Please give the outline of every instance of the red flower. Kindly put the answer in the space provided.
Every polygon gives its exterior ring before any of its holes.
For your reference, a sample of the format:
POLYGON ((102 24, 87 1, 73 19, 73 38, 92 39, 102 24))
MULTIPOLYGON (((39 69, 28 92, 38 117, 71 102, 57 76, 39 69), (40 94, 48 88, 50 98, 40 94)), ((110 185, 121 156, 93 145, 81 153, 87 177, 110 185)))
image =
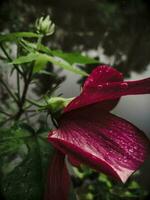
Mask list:
MULTIPOLYGON (((105 65, 103 65, 93 70, 93 71, 84 83, 83 90, 80 95, 70 102, 64 110, 59 122, 59 128, 49 133, 48 139, 53 145, 57 149, 64 154, 68 156, 69 161, 74 165, 78 165, 80 163, 84 163, 97 170, 105 173, 123 182, 125 182, 132 173, 140 167, 150 152, 150 141, 145 137, 144 133, 129 122, 108 112, 114 108, 121 96, 141 94, 150 94, 150 78, 137 81, 123 81, 123 75, 113 68, 105 65)), ((66 188, 70 186, 67 180, 68 185, 64 184, 66 188)), ((67 195, 62 200, 68 200, 67 195)), ((57 197, 52 200, 59 200, 59 197, 57 197)), ((52 177, 49 178, 52 182, 52 177)))

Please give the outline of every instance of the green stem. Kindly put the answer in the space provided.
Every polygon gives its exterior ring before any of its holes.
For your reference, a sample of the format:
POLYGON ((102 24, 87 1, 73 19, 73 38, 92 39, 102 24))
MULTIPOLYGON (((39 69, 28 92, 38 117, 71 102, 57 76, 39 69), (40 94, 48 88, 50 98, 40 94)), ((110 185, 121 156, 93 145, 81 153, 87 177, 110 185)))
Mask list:
POLYGON ((5 82, 1 79, 0 80, 0 81, 5 88, 9 94, 18 105, 18 101, 16 97, 13 93, 9 88, 5 82))
POLYGON ((33 105, 34 105, 41 108, 45 106, 39 104, 32 100, 30 100, 26 98, 26 102, 27 101, 33 105))
POLYGON ((17 72, 17 85, 18 97, 19 102, 20 100, 20 79, 18 71, 17 72))
POLYGON ((11 116, 12 115, 2 110, 0 110, 0 114, 1 113, 7 116, 11 116))
POLYGON ((4 120, 5 121, 0 121, 0 127, 4 126, 4 125, 14 118, 14 116, 10 116, 10 117, 4 120))
MULTIPOLYGON (((1 48, 3 52, 10 62, 14 61, 12 59, 7 52, 2 44, 0 44, 0 48, 1 48)), ((24 75, 17 65, 13 64, 14 67, 18 72, 19 73, 24 77, 24 75)))
POLYGON ((54 128, 58 128, 58 126, 57 122, 53 116, 51 114, 51 119, 53 123, 53 125, 56 127, 54 128))
POLYGON ((37 42, 37 50, 39 50, 39 47, 42 42, 43 36, 44 35, 39 35, 37 42))
POLYGON ((24 111, 24 109, 23 109, 26 98, 26 96, 28 89, 32 76, 33 71, 33 67, 32 67, 29 73, 28 77, 24 77, 24 87, 23 91, 22 96, 19 103, 19 109, 15 117, 16 121, 17 120, 20 118, 24 111))

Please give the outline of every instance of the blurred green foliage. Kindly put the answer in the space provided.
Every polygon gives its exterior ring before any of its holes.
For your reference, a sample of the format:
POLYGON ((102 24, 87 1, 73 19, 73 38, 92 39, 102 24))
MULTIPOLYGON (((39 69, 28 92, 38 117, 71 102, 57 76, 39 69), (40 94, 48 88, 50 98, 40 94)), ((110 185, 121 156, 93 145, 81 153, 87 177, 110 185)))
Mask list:
POLYGON ((137 183, 133 177, 130 179, 124 184, 118 183, 114 180, 112 180, 102 173, 98 173, 90 169, 85 166, 80 167, 79 169, 75 168, 74 169, 76 176, 76 180, 74 180, 75 183, 79 183, 80 187, 77 186, 76 190, 79 195, 81 200, 117 200, 115 199, 122 200, 143 200, 147 197, 148 193, 146 190, 142 189, 140 185, 137 183))
POLYGON ((6 199, 13 200, 19 199, 28 200, 39 200, 43 198, 43 194, 44 188, 46 181, 46 174, 48 165, 51 158, 53 154, 53 149, 47 140, 47 134, 48 130, 40 130, 36 132, 30 127, 25 124, 19 124, 7 129, 1 129, 0 134, 0 163, 1 177, 0 181, 1 185, 1 191, 6 199))

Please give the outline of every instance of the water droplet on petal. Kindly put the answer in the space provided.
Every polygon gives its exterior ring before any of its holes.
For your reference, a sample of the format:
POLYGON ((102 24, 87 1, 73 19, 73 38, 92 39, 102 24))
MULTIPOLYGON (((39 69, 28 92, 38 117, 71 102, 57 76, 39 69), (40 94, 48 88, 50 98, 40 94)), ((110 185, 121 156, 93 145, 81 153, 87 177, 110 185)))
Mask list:
POLYGON ((121 88, 123 88, 123 89, 128 87, 128 83, 121 83, 121 88))
POLYGON ((75 106, 76 105, 80 103, 79 99, 78 101, 74 102, 75 106))
POLYGON ((101 89, 104 87, 102 85, 98 85, 98 88, 101 89))
POLYGON ((94 82, 94 80, 92 79, 89 80, 92 82, 94 82))
POLYGON ((133 153, 133 149, 129 149, 129 152, 132 153, 133 153))

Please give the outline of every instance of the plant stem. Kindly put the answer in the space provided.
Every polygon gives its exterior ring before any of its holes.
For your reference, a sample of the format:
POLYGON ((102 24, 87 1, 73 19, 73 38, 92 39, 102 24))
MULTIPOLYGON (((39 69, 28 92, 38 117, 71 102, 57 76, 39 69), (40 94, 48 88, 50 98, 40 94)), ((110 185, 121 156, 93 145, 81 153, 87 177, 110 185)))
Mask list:
POLYGON ((0 110, 0 114, 1 113, 7 116, 11 116, 12 115, 2 110, 0 110))
POLYGON ((44 35, 39 35, 37 42, 37 50, 39 50, 39 48, 42 42, 43 36, 44 35))
POLYGON ((10 116, 9 118, 5 119, 5 120, 0 122, 0 127, 4 126, 5 124, 14 118, 14 116, 10 116))
MULTIPOLYGON (((3 52, 10 62, 12 62, 12 59, 7 52, 2 44, 0 44, 0 48, 1 48, 3 52)), ((13 64, 14 67, 18 72, 19 73, 24 77, 24 75, 17 65, 13 64)))
POLYGON ((18 97, 19 102, 20 100, 20 79, 18 71, 17 72, 17 85, 18 97))
POLYGON ((26 96, 28 89, 31 79, 33 70, 33 67, 32 67, 29 73, 28 77, 24 77, 24 87, 23 91, 22 96, 19 103, 19 109, 15 117, 16 121, 17 120, 20 118, 24 111, 23 107, 26 99, 26 96))
POLYGON ((42 108, 44 106, 42 105, 41 105, 32 100, 26 99, 27 101, 33 105, 36 105, 34 106, 42 108))
POLYGON ((56 120, 51 114, 51 119, 53 123, 53 124, 57 129, 58 127, 58 125, 56 120))
MULTIPOLYGON (((17 84, 18 98, 19 102, 20 100, 20 76, 18 75, 20 75, 18 71, 16 71, 17 77, 17 84)), ((20 52, 20 49, 18 44, 17 49, 17 58, 20 52)), ((25 76, 25 75, 24 74, 24 76, 25 76)))
POLYGON ((18 101, 16 97, 13 93, 9 88, 5 82, 1 79, 0 80, 0 81, 5 88, 9 94, 18 105, 18 101))

